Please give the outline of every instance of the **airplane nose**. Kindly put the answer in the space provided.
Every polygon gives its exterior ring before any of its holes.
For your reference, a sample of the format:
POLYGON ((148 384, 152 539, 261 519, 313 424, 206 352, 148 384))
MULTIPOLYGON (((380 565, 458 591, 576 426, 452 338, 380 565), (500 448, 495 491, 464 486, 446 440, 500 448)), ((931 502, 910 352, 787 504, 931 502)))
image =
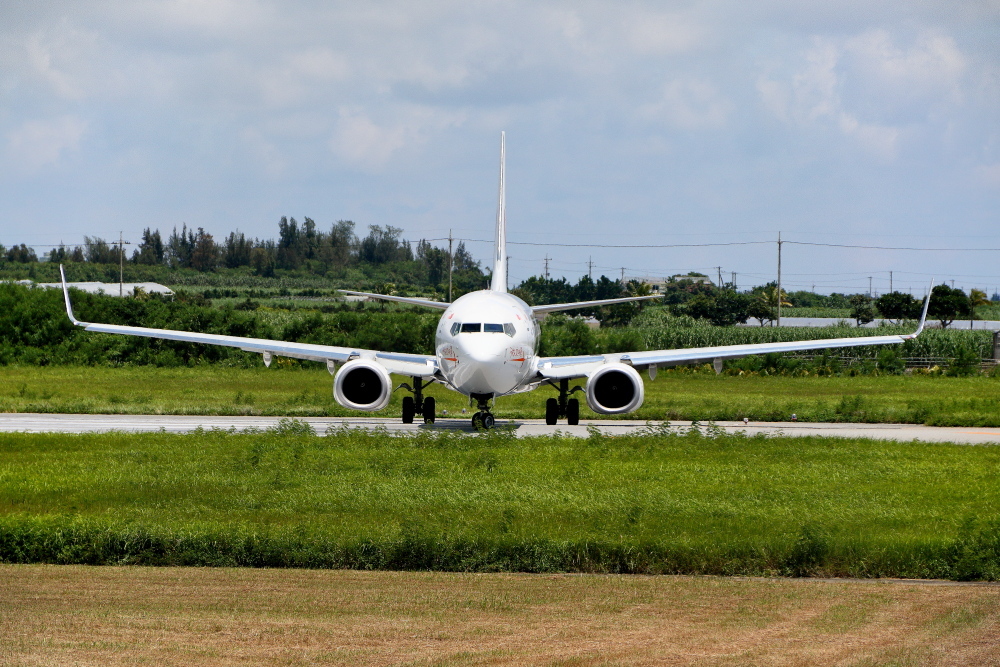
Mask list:
POLYGON ((488 340, 475 340, 465 345, 464 353, 468 360, 474 363, 485 364, 492 363, 503 358, 504 347, 488 340))

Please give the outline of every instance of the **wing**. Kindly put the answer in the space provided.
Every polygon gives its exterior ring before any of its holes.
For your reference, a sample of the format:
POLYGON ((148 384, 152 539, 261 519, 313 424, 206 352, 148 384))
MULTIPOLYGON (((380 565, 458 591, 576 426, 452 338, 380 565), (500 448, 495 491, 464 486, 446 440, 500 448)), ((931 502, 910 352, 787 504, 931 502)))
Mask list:
POLYGON ((721 371, 721 360, 737 358, 758 354, 876 345, 898 344, 915 338, 922 332, 926 319, 930 296, 928 293, 917 330, 913 334, 873 336, 722 346, 568 357, 543 357, 538 360, 538 373, 542 379, 568 379, 585 376, 604 364, 618 362, 625 363, 637 368, 711 362, 715 363, 717 371, 721 371))
POLYGON ((427 299, 378 294, 344 290, 337 290, 343 293, 356 296, 363 296, 374 299, 404 303, 437 309, 446 310, 451 304, 449 303, 434 301, 427 299))
POLYGON ((392 373, 423 377, 434 376, 438 369, 436 356, 392 353, 353 348, 201 333, 172 330, 83 322, 75 319, 63 270, 60 266, 65 304, 69 318, 73 324, 92 332, 129 335, 176 341, 225 346, 261 354, 267 366, 275 355, 321 362, 325 362, 332 373, 335 363, 343 363, 356 358, 376 360, 392 373))
POLYGON ((578 302, 535 306, 531 307, 533 313, 537 314, 601 306, 642 300, 661 299, 661 295, 649 295, 647 296, 637 296, 578 302))

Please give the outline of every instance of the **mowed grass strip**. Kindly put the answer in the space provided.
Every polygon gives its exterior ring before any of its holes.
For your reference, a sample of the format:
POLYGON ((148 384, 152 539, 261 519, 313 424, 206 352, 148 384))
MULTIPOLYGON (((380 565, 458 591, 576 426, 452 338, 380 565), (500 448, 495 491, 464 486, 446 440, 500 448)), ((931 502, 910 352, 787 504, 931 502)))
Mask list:
POLYGON ((0 560, 11 562, 184 565, 482 571, 658 573, 1000 579, 1000 448, 840 439, 744 437, 650 427, 647 434, 613 438, 517 438, 504 431, 481 435, 430 431, 403 437, 376 431, 338 430, 319 438, 300 422, 288 421, 272 431, 246 434, 215 431, 186 434, 0 434, 0 560))
POLYGON ((37 665, 102 664, 216 665, 220 664, 447 665, 663 665, 1000 665, 1000 591, 994 586, 666 577, 416 573, 387 572, 53 566, 0 566, 0 663, 37 665))
MULTIPOLYGON (((649 420, 719 420, 787 421, 794 412, 800 421, 823 422, 914 423, 942 426, 1000 426, 1000 377, 878 376, 836 377, 731 376, 680 369, 660 372, 655 381, 645 381, 646 401, 638 412, 622 417, 649 420)), ((188 368, 136 367, 132 368, 8 366, 0 374, 0 411, 15 412, 137 414, 345 416, 360 414, 340 408, 332 398, 332 379, 325 369, 305 364, 300 367, 244 369, 203 366, 188 368)), ((556 394, 553 389, 541 388, 536 391, 497 399, 495 412, 504 418, 542 418, 545 399, 556 394)), ((427 393, 436 398, 438 413, 446 409, 451 417, 470 407, 467 398, 436 384, 427 393)), ((391 404, 378 416, 399 416, 403 392, 395 392, 391 404)), ((596 418, 579 393, 582 419, 596 418)), ((395 377, 396 384, 409 378, 395 377)))

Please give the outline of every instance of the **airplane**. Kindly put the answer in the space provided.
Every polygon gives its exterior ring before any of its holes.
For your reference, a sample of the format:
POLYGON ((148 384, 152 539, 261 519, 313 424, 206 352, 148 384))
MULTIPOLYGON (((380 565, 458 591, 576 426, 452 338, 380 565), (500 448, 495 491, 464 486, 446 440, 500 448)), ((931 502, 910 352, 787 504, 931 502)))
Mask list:
POLYGON ((434 354, 414 354, 86 322, 75 319, 62 265, 60 270, 67 314, 72 323, 89 331, 234 347, 261 355, 268 368, 275 355, 324 362, 333 377, 333 396, 339 405, 355 411, 379 411, 387 406, 394 391, 390 374, 408 376, 413 381, 395 387, 411 393, 402 400, 402 422, 412 424, 417 414, 428 424, 435 423, 435 397, 424 396, 424 389, 437 382, 468 397, 478 408, 471 421, 475 429, 491 429, 496 423, 491 408, 497 397, 533 390, 546 384, 559 393, 545 401, 545 421, 552 426, 564 417, 569 425, 579 424, 579 400, 570 396, 581 390, 591 411, 606 416, 636 411, 644 401, 644 384, 638 370, 645 368, 653 381, 659 368, 683 364, 711 362, 718 373, 724 360, 759 354, 900 343, 916 338, 925 327, 930 295, 926 300, 917 330, 911 334, 830 339, 555 357, 539 356, 540 326, 538 316, 543 314, 662 297, 656 296, 635 296, 579 302, 533 306, 507 291, 507 272, 505 192, 505 134, 501 133, 499 186, 493 271, 490 288, 464 294, 451 303, 415 298, 341 290, 347 294, 443 310, 436 330, 434 354), (583 386, 569 387, 572 380, 582 380, 583 386))

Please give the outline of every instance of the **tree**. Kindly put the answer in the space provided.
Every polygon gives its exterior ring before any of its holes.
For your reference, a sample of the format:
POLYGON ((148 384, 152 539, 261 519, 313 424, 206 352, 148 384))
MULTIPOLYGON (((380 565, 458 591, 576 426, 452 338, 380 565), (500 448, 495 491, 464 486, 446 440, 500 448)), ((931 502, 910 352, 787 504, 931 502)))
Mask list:
POLYGON ((103 239, 99 237, 92 237, 84 236, 85 254, 86 261, 90 263, 115 264, 119 264, 119 253, 117 248, 115 248, 103 239))
POLYGON ((875 302, 875 306, 881 315, 885 318, 898 324, 907 319, 914 319, 920 315, 921 302, 917 300, 908 293, 896 292, 895 291, 880 296, 875 302))
POLYGON ((973 288, 970 292, 969 298, 970 326, 971 330, 973 327, 973 321, 975 318, 975 308, 979 306, 989 305, 990 303, 985 292, 981 290, 973 288))
POLYGON ((936 285, 932 290, 928 313, 940 322, 943 328, 947 328, 958 316, 966 314, 969 309, 969 299, 962 290, 950 287, 946 284, 936 285))
POLYGON ((11 262, 26 263, 33 263, 38 261, 36 254, 33 248, 27 247, 24 243, 12 246, 5 254, 6 260, 11 262))
POLYGON ((133 254, 131 262, 146 265, 158 265, 164 263, 164 245, 158 230, 152 231, 148 227, 143 230, 142 239, 137 249, 133 254))
POLYGON ((684 313, 699 319, 707 319, 715 326, 731 326, 738 323, 745 323, 751 315, 751 304, 753 300, 751 296, 746 294, 741 294, 730 288, 718 290, 714 295, 698 295, 689 300, 684 308, 684 313))
POLYGON ((243 233, 238 231, 230 233, 223 244, 222 253, 222 260, 227 268, 236 268, 242 266, 246 266, 250 264, 252 250, 254 245, 252 241, 248 240, 243 233))
POLYGON ((855 319, 858 326, 872 322, 875 318, 875 308, 871 297, 866 294, 856 294, 851 296, 850 300, 851 308, 851 317, 855 319))
POLYGON ((217 265, 219 256, 219 251, 211 234, 207 233, 203 228, 199 227, 195 236, 191 257, 191 268, 201 272, 214 271, 217 265))
POLYGON ((752 291, 753 297, 757 303, 752 306, 750 316, 758 320, 763 327, 765 319, 772 322, 777 318, 779 300, 781 306, 789 306, 793 305, 788 301, 788 295, 783 289, 779 291, 778 287, 776 282, 772 281, 761 287, 757 287, 752 291))

